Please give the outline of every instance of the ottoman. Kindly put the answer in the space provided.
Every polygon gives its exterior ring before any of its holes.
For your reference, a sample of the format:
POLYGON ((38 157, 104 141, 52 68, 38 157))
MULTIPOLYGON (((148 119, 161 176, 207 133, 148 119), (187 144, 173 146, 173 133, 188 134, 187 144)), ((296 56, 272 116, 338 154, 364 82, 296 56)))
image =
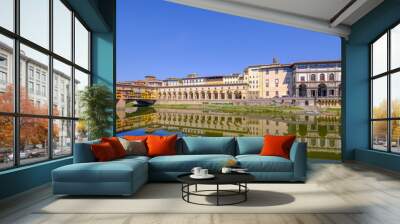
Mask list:
POLYGON ((134 159, 130 159, 126 159, 104 162, 75 163, 58 168, 52 171, 53 187, 53 193, 56 194, 79 195, 131 195, 137 191, 141 186, 147 182, 148 178, 148 165, 146 160, 134 159))

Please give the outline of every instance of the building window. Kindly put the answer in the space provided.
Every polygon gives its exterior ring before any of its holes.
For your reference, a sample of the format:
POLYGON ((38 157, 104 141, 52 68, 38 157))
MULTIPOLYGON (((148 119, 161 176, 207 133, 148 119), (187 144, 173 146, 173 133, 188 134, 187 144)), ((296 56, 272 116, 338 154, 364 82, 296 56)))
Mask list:
POLYGON ((0 135, 0 154, 7 155, 7 159, 0 159, 0 170, 6 169, 72 155, 74 143, 81 140, 87 140, 86 131, 79 122, 80 108, 73 105, 79 105, 79 94, 86 86, 90 85, 90 53, 91 49, 90 40, 91 34, 87 27, 78 17, 65 0, 18 0, 19 13, 14 13, 14 0, 1 0, 1 13, 0 26, 5 29, 0 29, 0 82, 4 81, 12 88, 7 88, 0 92, 0 98, 11 97, 11 100, 0 100, 0 112, 7 112, 0 114, 0 123, 5 125, 7 136, 0 135), (3 71, 3 67, 9 66, 13 68, 19 63, 19 74, 13 74, 14 69, 7 69, 3 71), (19 79, 19 85, 17 89, 14 81, 14 75, 19 79), (52 78, 53 90, 49 90, 50 86, 52 78), (18 62, 9 59, 13 58, 19 58, 18 62), (18 49, 13 43, 19 43, 18 49), (15 94, 15 90, 19 90, 19 94, 15 94), (19 108, 18 112, 12 108, 19 108), (57 105, 58 99, 61 105, 57 105), (14 99, 15 95, 20 97, 14 99), (18 132, 14 133, 16 127, 18 132), (19 22, 14 24, 14 20, 19 22), (76 88, 71 88, 74 84, 76 88), (15 31, 19 31, 18 35, 15 31))
POLYGON ((320 81, 325 81, 325 74, 320 74, 320 81))
POLYGON ((316 81, 316 75, 315 74, 311 74, 311 79, 310 77, 311 81, 316 81))
POLYGON ((42 86, 42 96, 46 97, 46 86, 42 86))
POLYGON ((7 76, 6 72, 2 71, 0 71, 0 84, 5 85, 7 84, 7 76))
POLYGON ((279 79, 275 79, 275 87, 278 87, 279 83, 279 79))
POLYGON ((300 81, 304 82, 305 81, 305 77, 303 76, 301 76, 300 79, 300 81))
POLYGON ((370 45, 371 63, 370 85, 371 105, 370 125, 371 137, 371 149, 396 153, 400 153, 400 94, 397 87, 400 85, 400 51, 399 47, 400 37, 400 25, 398 25, 393 28, 388 30, 370 45))
POLYGON ((40 95, 40 84, 36 84, 36 95, 40 95))
POLYGON ((34 71, 33 67, 30 66, 28 71, 29 77, 29 79, 33 80, 34 78, 34 71))
POLYGON ((275 96, 279 97, 279 92, 277 90, 275 93, 275 96))
POLYGON ((0 66, 3 67, 7 67, 7 58, 4 56, 0 56, 0 66))
POLYGON ((269 94, 269 91, 266 91, 266 95, 268 98, 269 94))
MULTIPOLYGON (((36 70, 36 80, 40 81, 40 71, 38 70, 36 70)), ((46 56, 45 55, 45 57, 46 57, 46 56)))
POLYGON ((330 75, 329 73, 329 81, 334 81, 335 80, 335 76, 332 72, 330 75))

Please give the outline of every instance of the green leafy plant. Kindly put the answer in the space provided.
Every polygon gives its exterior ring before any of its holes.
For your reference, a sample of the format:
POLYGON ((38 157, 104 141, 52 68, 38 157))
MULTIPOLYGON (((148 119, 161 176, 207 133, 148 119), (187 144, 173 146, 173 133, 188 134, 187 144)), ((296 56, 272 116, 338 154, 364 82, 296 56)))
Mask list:
POLYGON ((110 136, 111 133, 108 131, 112 125, 113 107, 113 95, 111 91, 107 87, 103 85, 95 84, 90 87, 86 87, 80 94, 80 106, 82 110, 82 118, 88 129, 88 135, 89 139, 96 139, 107 136, 110 136))

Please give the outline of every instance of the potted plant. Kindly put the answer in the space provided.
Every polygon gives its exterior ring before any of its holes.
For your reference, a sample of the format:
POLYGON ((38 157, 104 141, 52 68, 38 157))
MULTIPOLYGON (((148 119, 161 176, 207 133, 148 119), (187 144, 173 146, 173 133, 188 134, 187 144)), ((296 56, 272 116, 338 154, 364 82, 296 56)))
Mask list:
POLYGON ((108 131, 112 126, 113 106, 113 95, 109 88, 100 84, 96 84, 85 88, 80 94, 80 100, 79 105, 81 108, 82 112, 80 124, 84 124, 87 128, 88 133, 88 137, 90 140, 97 139, 103 137, 109 136, 113 134, 108 131))

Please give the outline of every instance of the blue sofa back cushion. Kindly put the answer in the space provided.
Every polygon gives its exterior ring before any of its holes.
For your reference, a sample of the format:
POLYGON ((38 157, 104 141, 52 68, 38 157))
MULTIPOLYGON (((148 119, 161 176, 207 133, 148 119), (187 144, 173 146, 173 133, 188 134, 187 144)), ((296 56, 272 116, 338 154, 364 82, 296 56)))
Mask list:
POLYGON ((78 163, 95 162, 96 160, 94 155, 92 151, 91 150, 91 145, 94 144, 98 144, 102 141, 98 140, 92 140, 94 141, 89 141, 82 143, 76 143, 74 149, 73 159, 73 163, 78 163))
POLYGON ((236 152, 237 155, 252 154, 258 154, 260 153, 264 143, 264 137, 237 137, 236 139, 237 143, 236 152))
POLYGON ((194 155, 205 154, 218 154, 235 155, 235 139, 232 137, 183 137, 181 141, 182 146, 182 154, 194 155))

